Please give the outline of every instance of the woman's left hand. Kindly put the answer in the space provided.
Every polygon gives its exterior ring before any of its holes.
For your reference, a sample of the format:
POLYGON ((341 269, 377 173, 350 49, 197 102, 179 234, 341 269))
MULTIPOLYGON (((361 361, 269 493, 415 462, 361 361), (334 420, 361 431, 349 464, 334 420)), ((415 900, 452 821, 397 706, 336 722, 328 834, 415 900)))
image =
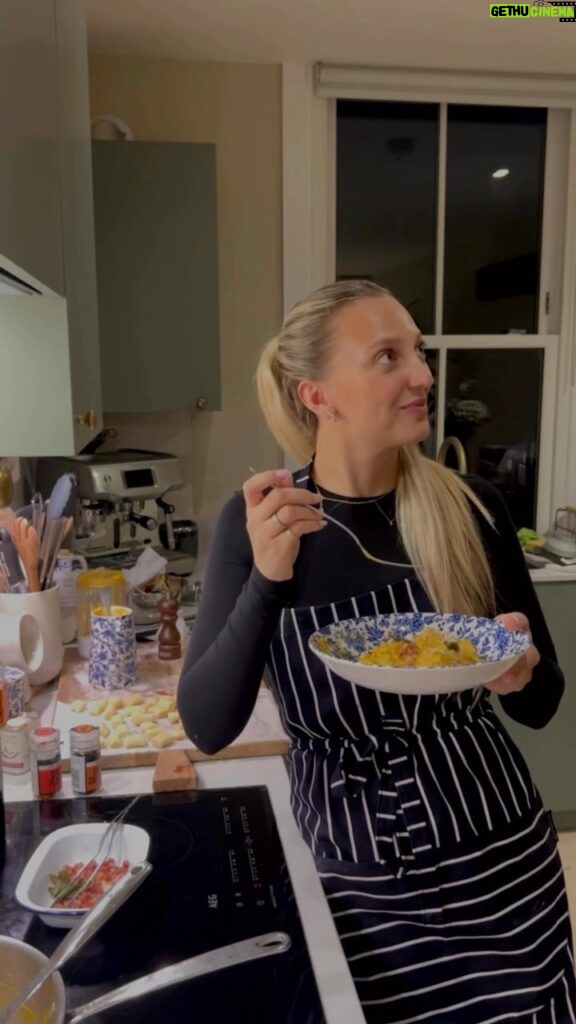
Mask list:
MULTIPOLYGON (((540 655, 535 646, 531 645, 523 656, 505 673, 487 685, 488 689, 500 695, 521 691, 532 677, 533 670, 540 660, 540 655)), ((495 620, 501 623, 508 629, 530 632, 529 622, 526 616, 519 612, 498 615, 495 620)))

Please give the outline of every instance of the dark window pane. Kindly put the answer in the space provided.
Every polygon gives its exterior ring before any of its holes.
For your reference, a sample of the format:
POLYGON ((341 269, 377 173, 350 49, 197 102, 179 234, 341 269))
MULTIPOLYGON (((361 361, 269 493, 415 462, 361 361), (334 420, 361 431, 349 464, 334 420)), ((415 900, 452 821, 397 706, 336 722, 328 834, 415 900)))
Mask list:
POLYGON ((359 101, 337 101, 336 274, 338 278, 357 277, 368 278, 390 289, 410 311, 422 331, 430 333, 434 330, 435 253, 438 124, 438 106, 433 104, 391 103, 359 101))
POLYGON ((517 528, 535 526, 540 416, 544 352, 540 349, 518 349, 477 350, 450 350, 447 355, 445 436, 457 436, 464 444, 468 459, 469 472, 478 474, 491 482, 501 491, 517 528))
POLYGON ((443 333, 501 333, 513 330, 535 333, 537 329, 538 285, 546 126, 546 110, 524 108, 449 106, 448 113, 447 172, 443 333), (510 173, 494 179, 493 173, 506 170, 510 173))

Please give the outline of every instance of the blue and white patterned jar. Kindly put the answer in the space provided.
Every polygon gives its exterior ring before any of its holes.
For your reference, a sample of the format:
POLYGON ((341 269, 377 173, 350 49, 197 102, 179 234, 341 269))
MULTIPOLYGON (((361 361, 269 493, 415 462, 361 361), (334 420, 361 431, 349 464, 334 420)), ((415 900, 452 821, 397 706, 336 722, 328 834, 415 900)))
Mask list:
POLYGON ((91 629, 89 659, 89 681, 92 686, 109 690, 121 689, 134 683, 137 675, 135 630, 133 614, 130 608, 122 606, 112 606, 108 616, 98 608, 91 613, 91 629))
POLYGON ((7 720, 21 716, 24 711, 24 707, 26 699, 26 674, 21 669, 11 666, 0 667, 0 680, 3 684, 6 715, 7 720))

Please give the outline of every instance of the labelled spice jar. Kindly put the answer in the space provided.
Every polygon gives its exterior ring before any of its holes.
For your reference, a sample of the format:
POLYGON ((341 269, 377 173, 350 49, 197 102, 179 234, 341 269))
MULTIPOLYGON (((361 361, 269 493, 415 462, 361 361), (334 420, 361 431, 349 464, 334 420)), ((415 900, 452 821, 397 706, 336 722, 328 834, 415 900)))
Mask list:
POLYGON ((30 753, 30 733, 39 720, 38 713, 30 712, 8 720, 0 731, 0 743, 2 771, 14 781, 26 781, 31 766, 30 753))
POLYGON ((92 794, 101 788, 101 761, 100 732, 99 727, 89 724, 80 724, 70 729, 70 770, 73 791, 78 794, 92 794))
POLYGON ((31 772, 33 793, 37 797, 53 797, 62 790, 62 771, 60 745, 60 730, 52 727, 38 727, 30 734, 31 772))

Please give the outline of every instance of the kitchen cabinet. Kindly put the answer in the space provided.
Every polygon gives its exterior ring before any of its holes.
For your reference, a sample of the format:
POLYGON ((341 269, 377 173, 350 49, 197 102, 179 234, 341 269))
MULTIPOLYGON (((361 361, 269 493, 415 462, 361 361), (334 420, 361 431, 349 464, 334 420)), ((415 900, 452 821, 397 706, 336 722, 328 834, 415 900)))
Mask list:
POLYGON ((219 314, 215 146, 211 144, 100 141, 93 143, 94 200, 103 405, 107 412, 159 412, 190 409, 214 410, 220 408, 219 314))
POLYGON ((574 642, 576 631, 576 582, 565 582, 536 584, 537 593, 556 648, 558 659, 566 678, 566 689, 559 711, 549 725, 542 730, 531 730, 511 721, 501 710, 497 699, 494 704, 507 728, 524 755, 546 806, 553 811, 557 827, 576 829, 576 649, 574 642))
POLYGON ((3 454, 15 456, 72 454, 82 448, 101 426, 100 374, 94 241, 86 27, 83 0, 2 0, 0 7, 0 275, 30 286, 28 293, 7 294, 8 289, 0 287, 0 350, 3 358, 0 379, 0 444, 3 454))

